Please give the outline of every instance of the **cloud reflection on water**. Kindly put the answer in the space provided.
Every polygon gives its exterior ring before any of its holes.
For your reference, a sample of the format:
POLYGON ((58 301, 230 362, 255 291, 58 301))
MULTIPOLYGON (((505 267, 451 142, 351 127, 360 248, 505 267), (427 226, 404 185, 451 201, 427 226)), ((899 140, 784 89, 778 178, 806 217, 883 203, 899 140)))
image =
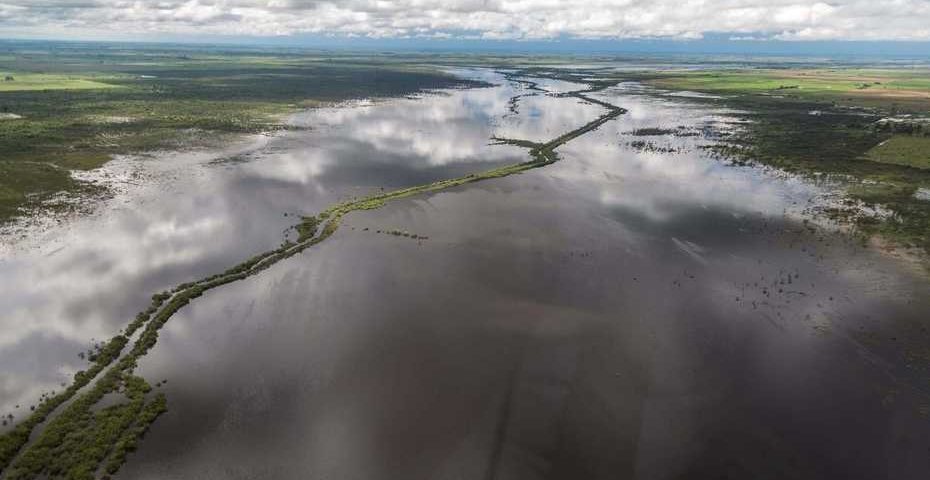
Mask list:
POLYGON ((545 98, 523 99, 537 114, 513 117, 502 123, 510 97, 523 88, 508 84, 497 74, 469 72, 501 84, 497 87, 424 94, 416 98, 379 101, 373 104, 320 109, 295 116, 295 123, 312 128, 217 151, 168 152, 150 157, 124 157, 102 168, 100 178, 139 168, 145 178, 141 186, 124 188, 98 208, 97 213, 44 231, 27 231, 25 240, 6 245, 0 268, 0 302, 5 308, 0 323, 0 363, 5 367, 0 383, 0 412, 37 398, 37 392, 52 390, 85 364, 76 356, 95 340, 108 339, 148 303, 148 297, 159 290, 215 272, 282 241, 282 231, 295 221, 282 214, 315 212, 336 200, 385 187, 393 188, 424 183, 525 160, 525 151, 515 147, 490 145, 490 137, 501 131, 513 136, 543 138, 551 131, 566 130, 586 121, 592 108, 569 99, 545 98))

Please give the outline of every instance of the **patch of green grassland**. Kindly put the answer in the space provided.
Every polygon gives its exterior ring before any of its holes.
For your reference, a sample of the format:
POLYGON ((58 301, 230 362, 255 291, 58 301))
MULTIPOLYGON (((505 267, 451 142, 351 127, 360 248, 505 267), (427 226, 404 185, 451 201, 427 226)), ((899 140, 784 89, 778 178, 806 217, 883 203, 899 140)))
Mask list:
POLYGON ((834 102, 838 104, 880 108, 884 107, 907 111, 926 111, 930 106, 930 70, 912 69, 889 70, 845 68, 841 69, 742 69, 690 72, 674 72, 657 74, 648 80, 650 84, 665 88, 723 94, 767 94, 816 101, 834 102))
POLYGON ((9 217, 15 215, 19 207, 29 201, 28 195, 33 192, 48 191, 61 191, 75 188, 75 184, 68 172, 53 164, 40 163, 13 162, 0 160, 0 218, 9 217))
POLYGON ((28 91, 39 90, 75 90, 120 88, 116 85, 105 83, 87 78, 83 78, 67 75, 35 74, 16 72, 0 72, 0 92, 28 91))
POLYGON ((921 169, 930 169, 930 137, 922 136, 897 134, 888 139, 883 141, 868 151, 864 156, 869 160, 876 162, 908 166, 921 169))

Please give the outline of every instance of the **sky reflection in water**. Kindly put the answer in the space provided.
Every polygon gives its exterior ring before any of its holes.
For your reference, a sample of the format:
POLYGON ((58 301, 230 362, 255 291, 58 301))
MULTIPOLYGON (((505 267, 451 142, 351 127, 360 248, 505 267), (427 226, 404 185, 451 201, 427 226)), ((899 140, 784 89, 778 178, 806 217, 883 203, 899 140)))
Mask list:
MULTIPOLYGON (((919 405, 928 399, 892 350, 862 346, 857 332, 904 329, 928 312, 926 285, 895 264, 836 233, 807 234, 799 211, 822 191, 799 179, 725 165, 704 155, 705 136, 631 137, 633 129, 661 127, 690 133, 729 127, 727 112, 689 103, 687 99, 647 97, 620 87, 598 94, 630 112, 559 149, 563 162, 523 174, 393 203, 376 211, 354 212, 332 239, 255 277, 210 292, 173 317, 139 370, 153 382, 164 379, 170 406, 122 472, 128 478, 695 478, 731 476, 788 478, 915 478, 927 469, 928 431, 920 424, 919 405), (375 233, 396 228, 430 237, 422 242, 375 233), (635 140, 649 141, 666 151, 636 148, 635 140)), ((14 302, 0 341, 0 359, 15 372, 4 376, 3 402, 18 401, 21 385, 47 388, 90 335, 110 335, 159 288, 217 270, 279 241, 281 230, 294 221, 282 212, 313 212, 340 198, 439 179, 527 159, 524 150, 488 145, 493 135, 545 141, 595 118, 601 109, 569 98, 523 96, 512 112, 511 96, 532 93, 515 84, 502 86, 313 111, 295 119, 313 130, 290 133, 229 162, 203 167, 204 160, 179 160, 175 183, 159 184, 109 221, 86 220, 51 246, 19 251, 2 263, 2 302, 14 302)))
MULTIPOLYGON (((584 119, 581 111, 591 108, 566 99, 557 118, 537 116, 534 120, 502 129, 495 120, 507 115, 508 101, 519 85, 425 94, 416 99, 404 99, 315 110, 294 116, 294 124, 310 126, 310 131, 289 132, 278 137, 258 139, 217 152, 168 153, 148 158, 120 158, 103 169, 115 178, 138 181, 130 173, 143 176, 142 185, 121 189, 115 198, 104 203, 96 215, 43 231, 27 231, 25 240, 8 239, 0 265, 0 303, 6 308, 0 322, 0 361, 5 367, 0 380, 0 411, 12 411, 14 405, 35 401, 41 392, 56 389, 84 364, 76 355, 97 340, 109 338, 147 304, 151 293, 225 268, 284 239, 282 231, 297 221, 283 213, 313 213, 336 201, 384 188, 391 189, 457 176, 524 160, 523 149, 490 144, 490 139, 498 129, 514 135, 531 135, 534 130, 566 128, 584 119)), ((500 82, 500 75, 480 72, 477 77, 500 82)))

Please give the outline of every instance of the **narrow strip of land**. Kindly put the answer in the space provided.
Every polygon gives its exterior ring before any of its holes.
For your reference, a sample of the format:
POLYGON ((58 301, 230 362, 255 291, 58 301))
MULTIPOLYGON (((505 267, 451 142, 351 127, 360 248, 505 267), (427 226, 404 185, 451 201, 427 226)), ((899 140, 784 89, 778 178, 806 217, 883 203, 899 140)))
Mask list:
MULTIPOLYGON (((625 109, 587 95, 605 88, 610 84, 598 83, 581 90, 558 94, 601 106, 607 110, 604 114, 580 127, 544 143, 513 139, 494 138, 499 142, 528 148, 531 160, 478 173, 407 188, 334 205, 315 216, 304 217, 296 227, 297 241, 285 241, 279 247, 255 256, 223 272, 192 282, 179 285, 172 290, 154 295, 150 307, 141 313, 119 334, 103 345, 90 368, 75 375, 74 382, 63 392, 45 398, 32 414, 10 431, 0 437, 0 476, 9 479, 27 479, 43 475, 76 478, 93 478, 100 473, 114 474, 149 426, 166 408, 165 396, 159 393, 151 400, 144 400, 152 387, 134 372, 139 360, 156 344, 159 330, 177 311, 208 290, 250 277, 281 261, 325 240, 337 231, 344 216, 353 211, 376 209, 393 200, 445 190, 465 184, 508 176, 555 163, 560 159, 555 150, 560 146, 593 130, 624 113, 625 109), (104 396, 112 393, 123 393, 130 401, 97 411, 93 409, 104 396), (129 352, 122 352, 141 329, 129 352)), ((516 76, 507 74, 508 80, 520 82, 532 89, 545 91, 529 80, 515 80, 516 76)))

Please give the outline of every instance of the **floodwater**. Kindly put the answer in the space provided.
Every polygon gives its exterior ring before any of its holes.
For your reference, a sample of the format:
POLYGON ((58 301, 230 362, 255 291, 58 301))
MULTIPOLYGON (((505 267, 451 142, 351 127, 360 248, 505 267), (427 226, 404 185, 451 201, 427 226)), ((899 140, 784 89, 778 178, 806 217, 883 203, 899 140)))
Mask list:
MULTIPOLYGON (((596 94, 629 112, 558 149, 563 161, 541 169, 392 203, 382 209, 351 213, 334 237, 249 279, 208 292, 169 320, 138 372, 165 392, 170 406, 117 476, 136 479, 320 478, 363 479, 705 478, 924 479, 930 471, 930 336, 925 327, 930 309, 930 284, 919 270, 808 216, 830 188, 769 170, 725 165, 702 148, 736 124, 726 111, 682 97, 647 94, 632 84, 596 94), (429 238, 416 240, 376 232, 395 228, 429 238), (638 128, 674 129, 675 134, 633 136, 638 128)), ((535 93, 489 72, 463 72, 493 81, 500 86, 314 111, 294 121, 309 127, 221 154, 140 160, 156 186, 114 198, 100 215, 45 234, 50 239, 11 249, 0 265, 2 317, 0 405, 28 401, 82 364, 76 354, 94 338, 109 338, 158 290, 211 273, 276 244, 294 218, 283 213, 312 213, 341 198, 444 178, 525 160, 524 150, 489 143, 492 136, 545 140, 589 122, 602 111, 570 97, 524 96, 535 93)), ((570 85, 540 82, 564 92, 570 85)))
MULTIPOLYGON (((251 138, 218 151, 202 151, 119 158, 97 174, 105 184, 117 187, 118 193, 99 208, 95 215, 48 230, 18 232, 19 240, 10 234, 0 249, 0 361, 4 374, 0 379, 0 412, 18 414, 42 393, 56 389, 87 364, 77 356, 98 341, 108 339, 147 305, 152 294, 190 280, 221 271, 246 258, 274 247, 284 239, 284 230, 298 222, 297 214, 315 214, 335 202, 357 196, 459 176, 525 160, 525 151, 515 147, 490 145, 495 119, 507 114, 511 89, 484 89, 435 94, 383 103, 359 102, 338 108, 319 109, 294 117, 294 126, 311 128, 268 137, 251 138)), ((574 128, 575 117, 549 118, 545 128, 574 128)))

